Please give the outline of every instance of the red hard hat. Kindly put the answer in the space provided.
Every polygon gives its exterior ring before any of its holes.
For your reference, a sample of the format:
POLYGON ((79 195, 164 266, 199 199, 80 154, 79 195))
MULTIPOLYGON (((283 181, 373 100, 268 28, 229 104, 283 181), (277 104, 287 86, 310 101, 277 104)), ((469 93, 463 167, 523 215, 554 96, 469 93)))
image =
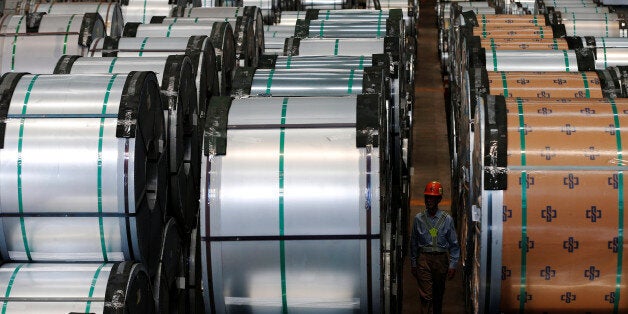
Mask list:
POLYGON ((424 195, 438 196, 442 196, 443 194, 443 189, 441 183, 437 181, 432 181, 427 184, 425 188, 424 195))

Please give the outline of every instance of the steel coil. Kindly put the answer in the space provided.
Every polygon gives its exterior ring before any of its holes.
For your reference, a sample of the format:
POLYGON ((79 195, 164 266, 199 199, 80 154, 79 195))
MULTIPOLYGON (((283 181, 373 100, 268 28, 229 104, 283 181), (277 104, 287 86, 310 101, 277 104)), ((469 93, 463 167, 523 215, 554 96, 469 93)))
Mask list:
MULTIPOLYGON (((34 14, 19 17, 14 30, 6 28, 6 32, 0 35, 2 46, 0 73, 20 71, 25 72, 51 74, 59 58, 66 54, 84 55, 94 39, 103 37, 105 33, 103 21, 97 13, 86 13, 84 14, 60 15, 48 15, 34 14), (27 27, 27 23, 39 27, 35 33, 22 33, 21 29, 27 27)), ((10 17, 11 24, 18 17, 10 17)))
POLYGON ((274 54, 275 55, 279 55, 283 54, 284 43, 286 39, 294 35, 294 25, 269 25, 265 27, 264 35, 265 37, 265 44, 264 55, 274 54))
POLYGON ((559 6, 555 7, 549 6, 550 7, 546 7, 546 12, 552 12, 575 13, 611 13, 610 8, 605 6, 597 7, 599 6, 593 7, 589 7, 567 6, 559 6))
POLYGON ((194 70, 190 59, 184 55, 172 55, 167 57, 122 57, 82 58, 74 56, 66 56, 60 60, 55 72, 59 74, 128 73, 134 71, 151 71, 156 73, 157 79, 160 83, 168 141, 169 169, 170 176, 169 183, 169 192, 167 212, 171 216, 176 218, 182 230, 189 232, 196 224, 198 208, 195 200, 198 194, 198 177, 200 170, 200 135, 198 113, 197 94, 194 82, 194 70))
POLYGON ((378 54, 384 53, 384 39, 309 39, 287 38, 284 47, 284 55, 314 56, 321 55, 335 55, 354 56, 378 54))
POLYGON ((161 239, 161 249, 159 253, 159 262, 156 273, 154 278, 151 278, 154 283, 154 289, 153 289, 155 304, 158 313, 176 313, 180 312, 180 302, 184 303, 188 301, 184 299, 183 293, 179 287, 178 279, 183 278, 183 243, 175 220, 171 218, 165 225, 161 239))
POLYGON ((349 69, 363 70, 365 66, 369 66, 373 63, 372 56, 265 56, 260 63, 260 68, 289 69, 328 69, 332 70, 337 69, 349 69))
POLYGON ((37 3, 31 12, 44 12, 48 14, 70 14, 93 13, 98 13, 104 20, 106 29, 106 33, 108 36, 117 37, 121 36, 124 24, 121 8, 119 3, 114 2, 106 3, 98 2, 66 3, 52 2, 54 3, 37 3))
POLYGON ((128 262, 118 263, 86 264, 59 264, 39 263, 19 264, 13 263, 3 264, 0 268, 0 286, 4 293, 5 298, 2 302, 2 310, 9 313, 117 313, 121 311, 128 313, 155 313, 155 310, 149 277, 144 267, 140 264, 128 262))
MULTIPOLYGON (((319 312, 325 310, 339 313, 381 312, 380 287, 384 280, 381 272, 389 266, 380 266, 381 246, 390 247, 381 243, 379 235, 387 232, 383 224, 380 227, 380 215, 387 216, 379 195, 384 195, 385 185, 380 186, 380 150, 358 139, 363 132, 356 130, 363 111, 356 108, 362 97, 377 99, 375 95, 342 98, 252 98, 236 100, 231 105, 227 116, 216 121, 224 121, 206 130, 206 157, 203 159, 201 213, 203 277, 206 307, 217 314, 248 309, 253 311, 289 311, 291 309, 319 312), (256 256, 256 263, 247 263, 247 256, 256 256), (306 152, 313 149, 314 155, 306 152)), ((227 114, 226 109, 216 106, 216 113, 227 114)), ((230 99, 223 100, 228 107, 230 99)))
POLYGON ((346 22, 342 21, 308 20, 298 20, 295 29, 295 37, 302 38, 379 38, 387 36, 386 20, 378 22, 377 21, 369 22, 346 22))
POLYGON ((176 11, 186 6, 186 1, 182 0, 172 1, 146 0, 124 0, 122 3, 122 11, 125 23, 149 23, 153 16, 171 16, 171 12, 176 11))
POLYGON ((350 5, 343 0, 300 0, 300 10, 313 9, 335 9, 333 10, 348 8, 350 5))
POLYGON ((166 203, 167 174, 166 135, 156 77, 150 72, 133 72, 128 75, 26 75, 20 72, 3 75, 0 87, 8 97, 3 98, 5 129, 0 161, 1 180, 0 205, 2 224, 0 251, 3 260, 72 262, 83 261, 117 261, 130 260, 141 261, 152 275, 155 269, 159 246, 158 239, 162 229, 166 203))

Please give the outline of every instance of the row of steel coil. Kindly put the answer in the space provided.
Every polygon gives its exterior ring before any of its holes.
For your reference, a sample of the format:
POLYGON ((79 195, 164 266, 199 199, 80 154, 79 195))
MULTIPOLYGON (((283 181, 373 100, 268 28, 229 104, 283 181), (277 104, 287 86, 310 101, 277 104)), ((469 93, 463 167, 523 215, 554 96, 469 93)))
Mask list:
POLYGON ((628 283, 622 274, 628 263, 623 257, 625 225, 623 175, 625 169, 625 144, 622 135, 627 116, 628 41, 625 16, 591 1, 553 0, 508 4, 521 10, 515 15, 507 7, 477 2, 459 3, 441 7, 444 28, 440 47, 444 73, 450 88, 448 118, 452 159, 452 204, 458 223, 462 250, 468 309, 474 312, 529 312, 533 313, 600 312, 626 312, 628 283))
MULTIPOLYGON (((385 313, 401 311, 401 278, 409 194, 414 55, 414 22, 419 10, 413 3, 365 3, 366 9, 333 10, 336 4, 324 2, 292 4, 314 8, 303 11, 286 11, 287 3, 250 1, 257 5, 224 7, 198 2, 129 1, 121 3, 62 2, 40 3, 31 1, 19 3, 17 13, 0 16, 0 173, 0 283, 2 312, 238 313, 242 312, 385 313), (282 44, 266 45, 272 27, 293 28, 279 36, 282 44)), ((340 3, 338 7, 355 7, 350 3, 340 3)))

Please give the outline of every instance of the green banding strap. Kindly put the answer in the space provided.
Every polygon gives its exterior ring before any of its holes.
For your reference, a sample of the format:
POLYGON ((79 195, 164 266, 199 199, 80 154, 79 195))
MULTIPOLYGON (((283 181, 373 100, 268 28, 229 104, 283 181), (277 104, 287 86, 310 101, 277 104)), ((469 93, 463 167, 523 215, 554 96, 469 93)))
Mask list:
POLYGON ((377 38, 380 38, 381 36, 381 22, 382 14, 382 10, 380 10, 379 13, 378 17, 377 32, 377 38))
POLYGON ((273 77, 275 70, 276 69, 271 69, 269 75, 267 79, 267 85, 266 89, 265 94, 270 95, 272 83, 273 77))
POLYGON ((329 20, 330 14, 330 10, 328 10, 327 9, 326 14, 325 20, 329 20))
POLYGON ((323 37, 324 33, 324 20, 321 20, 321 22, 319 32, 319 37, 323 37))
POLYGON ((144 51, 143 51, 145 47, 147 41, 149 37, 145 37, 142 42, 140 47, 139 54, 140 58, 142 56, 144 51))
POLYGON ((145 24, 146 14, 146 12, 147 0, 144 0, 143 7, 142 20, 142 24, 145 24))
POLYGON ((287 57, 286 68, 289 69, 291 68, 291 61, 292 55, 290 55, 287 57))
POLYGON ((500 72, 502 80, 503 89, 504 93, 504 97, 509 97, 508 88, 507 80, 505 72, 500 72))
POLYGON ((482 32, 483 38, 487 38, 486 26, 486 22, 485 15, 482 15, 482 32))
POLYGON ((51 2, 47 11, 47 14, 50 14, 52 7, 54 4, 54 2, 52 2, 52 4, 51 2))
POLYGON ((585 94, 586 98, 590 98, 590 92, 587 75, 586 76, 586 72, 581 72, 581 75, 582 77, 585 90, 585 94))
POLYGON ((544 37, 544 32, 543 27, 539 27, 540 33, 540 38, 543 39, 544 37))
POLYGON ((574 16, 573 19, 573 36, 577 36, 576 30, 576 26, 575 13, 572 13, 572 16, 574 16))
POLYGON ((348 82, 348 86, 347 93, 350 94, 352 93, 352 88, 354 76, 354 69, 351 69, 350 72, 350 74, 348 82))
POLYGON ((363 65, 364 60, 364 56, 362 55, 361 54, 359 61, 358 69, 361 70, 364 68, 363 65))
MULTIPOLYGON (((285 148, 285 127, 280 127, 279 152, 279 167, 278 172, 279 178, 279 235, 284 237, 284 187, 285 181, 284 170, 285 162, 284 158, 285 148)), ((282 300, 282 313, 287 314, 288 312, 287 300, 286 277, 285 248, 284 240, 280 240, 280 266, 281 278, 282 300)), ((285 126, 286 120, 288 98, 284 98, 282 104, 281 119, 280 124, 285 126)))
MULTIPOLYGON (((618 176, 618 240, 616 281, 615 292, 614 313, 618 313, 619 310, 621 283, 623 267, 622 263, 623 259, 623 246, 624 210, 623 171, 619 171, 618 176)), ((614 99, 608 99, 611 104, 614 117, 615 135, 616 138, 618 166, 623 166, 623 152, 621 134, 621 127, 618 115, 618 111, 614 99)))
POLYGON ((6 289, 2 309, 2 314, 5 314, 7 309, 8 301, 15 279, 19 271, 24 265, 25 264, 20 264, 20 265, 16 267, 11 276, 6 289))
POLYGON ((238 12, 239 14, 240 7, 236 7, 235 13, 234 16, 235 17, 237 18, 238 16, 238 12))
POLYGON ((490 39, 491 43, 492 52, 493 66, 493 71, 498 71, 498 64, 497 60, 496 51, 494 43, 494 39, 492 38, 490 39))
POLYGON ((566 50, 563 50, 564 59, 566 70, 566 72, 570 72, 570 66, 569 61, 568 54, 566 50))
MULTIPOLYGON (((28 261, 32 261, 30 250, 26 233, 25 221, 24 220, 22 184, 22 157, 23 139, 25 118, 21 118, 20 123, 18 139, 17 158, 17 182, 18 204, 18 208, 20 215, 20 221, 21 233, 24 247, 25 251, 28 261)), ((26 114, 31 92, 36 80, 38 79, 39 75, 32 76, 32 78, 27 89, 25 96, 21 113, 22 115, 26 114)))
POLYGON ((556 39, 553 39, 553 50, 558 50, 558 44, 556 39))
POLYGON ((15 67, 16 44, 17 42, 19 30, 21 26, 22 22, 25 17, 26 16, 22 16, 19 20, 15 30, 15 34, 14 39, 12 45, 12 52, 11 67, 11 71, 14 71, 15 67))
POLYGON ((86 304, 85 313, 90 313, 91 307, 91 299, 93 295, 98 278, 101 271, 101 270, 106 263, 102 263, 97 269, 94 274, 90 287, 88 295, 88 299, 89 299, 86 304))
POLYGON ((273 32, 272 38, 275 38, 277 33, 277 31, 273 32))
POLYGON ((115 63, 117 62, 118 57, 114 57, 111 62, 109 66, 108 73, 112 73, 115 67, 115 63))
POLYGON ((533 22, 534 26, 541 26, 539 25, 538 24, 537 17, 535 14, 533 17, 533 22))
POLYGON ((171 33, 172 26, 176 23, 176 21, 171 23, 170 23, 167 30, 166 37, 169 38, 171 33))
POLYGON ((103 219, 102 214, 103 210, 102 197, 103 199, 102 192, 103 185, 102 182, 102 154, 104 130, 105 116, 106 112, 111 89, 116 78, 119 74, 113 74, 110 79, 108 83, 103 102, 101 113, 103 116, 100 120, 99 132, 97 164, 97 199, 99 219, 99 227, 101 247, 104 262, 108 261, 104 230, 103 219))
POLYGON ((339 39, 336 39, 335 41, 334 50, 334 54, 335 56, 338 55, 339 45, 339 39))
POLYGON ((192 9, 194 8, 189 8, 188 11, 187 17, 191 17, 192 9))
POLYGON ((605 35, 606 33, 605 37, 608 37, 608 14, 604 13, 605 19, 605 35))
POLYGON ((605 41, 604 37, 601 38, 603 45, 604 62, 604 68, 607 68, 607 51, 605 43, 605 41))
MULTIPOLYGON (((524 313, 525 311, 526 294, 527 258, 528 243, 527 232, 527 171, 522 171, 520 179, 521 181, 521 195, 522 199, 521 204, 522 231, 521 236, 521 265, 520 280, 519 303, 519 313, 524 313)), ((521 165, 526 167, 526 154, 525 125, 523 107, 521 99, 517 98, 519 122, 520 143, 521 157, 521 165)))
POLYGON ((64 38, 63 49, 63 53, 61 54, 65 55, 67 50, 67 44, 68 34, 73 20, 76 15, 77 14, 73 14, 70 18, 66 27, 66 32, 64 38))
POLYGON ((194 23, 198 23, 199 18, 197 16, 194 21, 194 23))

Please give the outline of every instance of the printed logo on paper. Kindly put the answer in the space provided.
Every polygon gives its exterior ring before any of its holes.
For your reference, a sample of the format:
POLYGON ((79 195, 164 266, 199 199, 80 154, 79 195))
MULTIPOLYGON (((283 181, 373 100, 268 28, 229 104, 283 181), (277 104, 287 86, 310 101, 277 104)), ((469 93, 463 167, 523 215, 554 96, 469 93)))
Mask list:
POLYGON ((572 253, 579 248, 579 241, 575 240, 574 237, 569 237, 568 240, 564 241, 563 242, 563 248, 565 249, 570 253, 572 253))

